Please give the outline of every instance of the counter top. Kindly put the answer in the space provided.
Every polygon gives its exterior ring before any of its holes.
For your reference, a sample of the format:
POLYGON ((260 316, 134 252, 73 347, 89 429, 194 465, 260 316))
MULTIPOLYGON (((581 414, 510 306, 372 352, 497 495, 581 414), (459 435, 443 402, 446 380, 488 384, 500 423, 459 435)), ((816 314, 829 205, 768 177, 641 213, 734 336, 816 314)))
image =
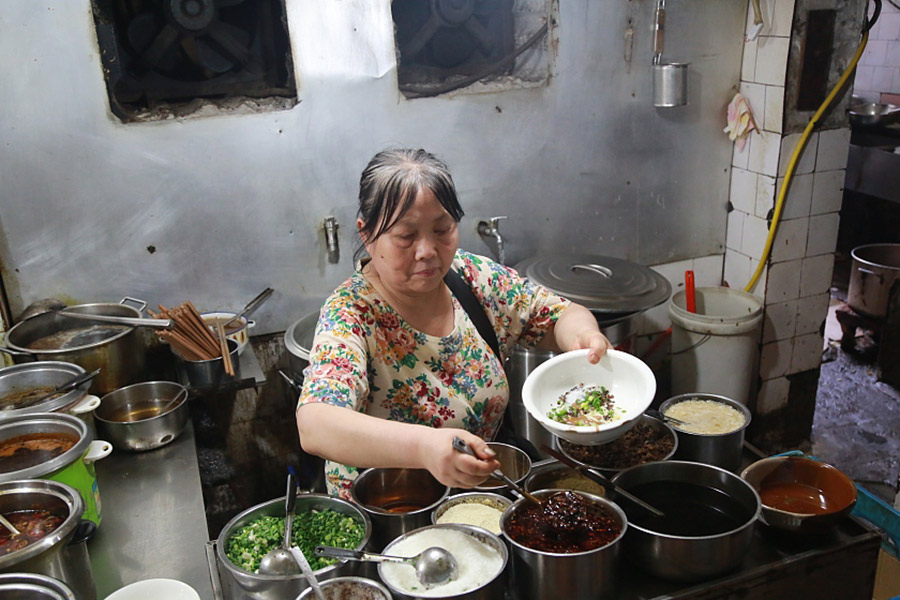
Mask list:
POLYGON ((102 512, 102 521, 88 547, 97 591, 97 598, 101 600, 120 587, 143 579, 168 578, 185 582, 196 590, 204 600, 213 598, 205 550, 208 534, 193 429, 190 421, 183 433, 169 445, 148 452, 136 453, 116 450, 108 457, 97 462, 96 467, 102 512))

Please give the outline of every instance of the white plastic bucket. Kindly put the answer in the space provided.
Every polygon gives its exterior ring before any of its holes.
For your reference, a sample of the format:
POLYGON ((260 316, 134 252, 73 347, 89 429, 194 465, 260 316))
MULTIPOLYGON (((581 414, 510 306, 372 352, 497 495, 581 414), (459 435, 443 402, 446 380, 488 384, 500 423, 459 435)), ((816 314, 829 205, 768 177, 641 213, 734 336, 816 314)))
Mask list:
POLYGON ((671 391, 673 395, 689 393, 707 393, 725 396, 746 405, 750 396, 751 386, 757 375, 758 349, 762 319, 762 300, 741 290, 724 287, 701 287, 695 289, 696 313, 687 312, 685 290, 672 295, 669 306, 669 314, 672 324, 671 351, 671 391))

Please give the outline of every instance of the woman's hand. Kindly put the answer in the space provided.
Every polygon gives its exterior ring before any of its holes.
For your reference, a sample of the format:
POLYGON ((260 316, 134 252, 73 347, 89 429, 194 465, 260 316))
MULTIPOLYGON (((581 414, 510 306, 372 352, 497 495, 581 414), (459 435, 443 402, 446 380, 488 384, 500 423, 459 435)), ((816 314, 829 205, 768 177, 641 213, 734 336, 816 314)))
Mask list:
POLYGON ((589 349, 588 359, 591 364, 596 364, 611 345, 608 340, 599 330, 595 331, 586 331, 581 333, 577 336, 573 350, 578 349, 589 349))
POLYGON ((552 330, 552 336, 548 335, 538 344, 538 348, 556 351, 568 351, 582 349, 589 349, 588 357, 589 363, 596 364, 611 346, 608 340, 602 333, 593 314, 585 307, 572 302, 559 317, 552 330))
POLYGON ((419 458, 427 470, 439 481, 447 486, 459 488, 469 488, 479 485, 495 470, 500 467, 500 463, 496 460, 495 455, 484 440, 464 430, 448 428, 430 430, 429 434, 419 447, 419 458), (470 446, 478 458, 454 450, 452 443, 454 436, 460 437, 470 446))

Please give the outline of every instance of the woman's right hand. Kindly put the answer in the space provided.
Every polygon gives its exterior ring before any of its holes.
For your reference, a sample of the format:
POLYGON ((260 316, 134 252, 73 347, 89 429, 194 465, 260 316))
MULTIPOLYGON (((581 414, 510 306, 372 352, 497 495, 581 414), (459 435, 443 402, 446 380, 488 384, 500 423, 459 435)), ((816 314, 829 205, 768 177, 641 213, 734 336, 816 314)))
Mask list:
POLYGON ((448 428, 449 429, 431 429, 419 448, 420 460, 427 470, 439 481, 448 486, 458 488, 470 488, 481 484, 492 472, 500 467, 500 463, 495 459, 496 455, 481 438, 464 430, 448 428), (452 444, 454 437, 460 437, 472 448, 477 458, 455 450, 452 444))

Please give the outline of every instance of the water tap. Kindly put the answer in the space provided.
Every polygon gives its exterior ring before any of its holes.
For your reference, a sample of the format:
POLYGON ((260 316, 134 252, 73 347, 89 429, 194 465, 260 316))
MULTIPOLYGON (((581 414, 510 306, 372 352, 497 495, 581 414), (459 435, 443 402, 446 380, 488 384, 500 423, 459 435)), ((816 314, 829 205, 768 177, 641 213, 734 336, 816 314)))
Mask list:
POLYGON ((337 264, 340 258, 340 254, 338 232, 339 226, 334 216, 328 216, 324 222, 324 226, 328 259, 330 264, 337 264))
POLYGON ((495 216, 487 220, 479 220, 477 224, 477 232, 489 248, 493 253, 496 260, 501 264, 505 264, 505 256, 504 241, 499 231, 499 224, 500 220, 507 219, 507 216, 495 216))

